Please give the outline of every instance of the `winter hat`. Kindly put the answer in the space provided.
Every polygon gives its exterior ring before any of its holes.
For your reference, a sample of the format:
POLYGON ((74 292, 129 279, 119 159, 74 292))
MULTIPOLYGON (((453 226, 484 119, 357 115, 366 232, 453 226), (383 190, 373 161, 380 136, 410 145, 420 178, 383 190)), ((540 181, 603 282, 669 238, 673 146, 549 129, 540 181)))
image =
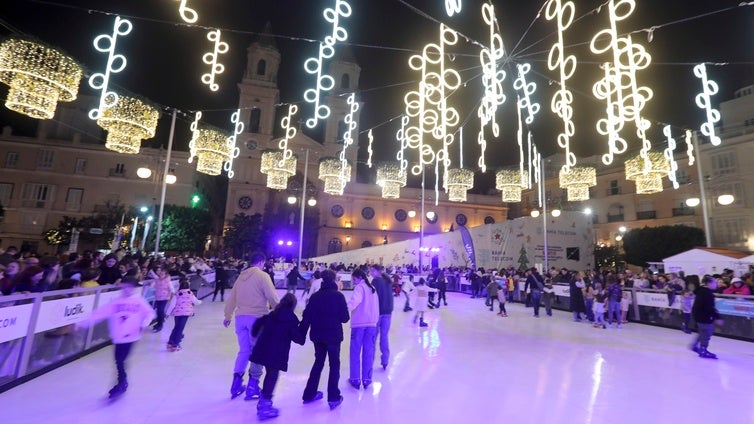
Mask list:
POLYGON ((731 284, 740 283, 742 284, 743 283, 742 279, 738 277, 734 277, 731 281, 731 284))

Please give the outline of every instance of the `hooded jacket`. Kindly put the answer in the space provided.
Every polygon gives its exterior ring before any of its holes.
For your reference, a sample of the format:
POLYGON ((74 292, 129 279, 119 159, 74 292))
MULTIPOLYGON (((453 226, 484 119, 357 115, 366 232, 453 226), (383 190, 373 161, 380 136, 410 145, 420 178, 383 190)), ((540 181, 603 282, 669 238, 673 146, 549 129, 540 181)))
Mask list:
POLYGON ((252 328, 252 335, 258 338, 250 358, 252 362, 277 370, 287 371, 291 341, 303 346, 306 337, 298 330, 299 319, 290 309, 278 309, 256 320, 252 328))

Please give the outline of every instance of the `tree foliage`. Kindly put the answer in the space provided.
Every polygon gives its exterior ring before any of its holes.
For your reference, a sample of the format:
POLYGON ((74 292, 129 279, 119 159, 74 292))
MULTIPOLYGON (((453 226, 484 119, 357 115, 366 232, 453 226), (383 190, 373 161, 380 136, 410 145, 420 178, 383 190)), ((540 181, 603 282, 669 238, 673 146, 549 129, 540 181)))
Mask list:
POLYGON ((617 269, 622 261, 620 250, 616 245, 596 245, 594 251, 596 269, 617 269))
POLYGON ((258 214, 248 215, 241 213, 236 215, 231 219, 229 227, 226 230, 224 236, 224 246, 228 249, 234 257, 242 257, 246 254, 254 250, 263 250, 267 244, 268 235, 263 225, 262 215, 258 214))
MULTIPOLYGON (((172 205, 166 205, 164 210, 160 242, 160 249, 185 252, 189 251, 194 252, 203 252, 207 238, 211 231, 212 225, 212 220, 210 212, 203 209, 172 205)), ((152 230, 155 230, 156 225, 152 225, 152 230)))
POLYGON ((623 246, 627 263, 642 266, 646 266, 648 262, 658 262, 668 257, 705 244, 705 235, 703 230, 695 227, 680 225, 648 227, 628 231, 623 237, 623 246))
POLYGON ((126 210, 125 206, 118 204, 108 204, 105 209, 98 213, 93 215, 77 218, 66 216, 60 221, 57 228, 48 229, 43 233, 43 237, 46 243, 51 246, 56 246, 69 244, 74 227, 80 231, 79 241, 91 244, 96 248, 106 248, 108 243, 112 240, 114 228, 121 223, 121 218, 127 216, 131 212, 126 210), (101 234, 94 234, 89 231, 91 228, 103 230, 101 234))

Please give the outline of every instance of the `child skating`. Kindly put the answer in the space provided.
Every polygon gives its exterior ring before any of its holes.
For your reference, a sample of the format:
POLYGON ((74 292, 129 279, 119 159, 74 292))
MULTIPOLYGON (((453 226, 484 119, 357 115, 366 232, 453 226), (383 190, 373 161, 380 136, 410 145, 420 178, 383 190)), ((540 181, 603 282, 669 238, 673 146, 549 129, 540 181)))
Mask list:
POLYGON ((181 350, 182 348, 180 344, 184 336, 183 332, 189 318, 194 315, 194 306, 202 303, 190 289, 190 282, 184 277, 180 282, 179 289, 171 301, 171 307, 168 307, 168 315, 174 316, 174 326, 167 343, 167 349, 172 352, 181 350))
POLYGON ((416 297, 415 306, 416 312, 413 321, 415 324, 419 318, 419 327, 427 327, 428 325, 424 320, 424 312, 428 309, 429 298, 428 294, 431 292, 437 292, 437 289, 427 286, 426 282, 424 278, 421 278, 416 286, 416 297))

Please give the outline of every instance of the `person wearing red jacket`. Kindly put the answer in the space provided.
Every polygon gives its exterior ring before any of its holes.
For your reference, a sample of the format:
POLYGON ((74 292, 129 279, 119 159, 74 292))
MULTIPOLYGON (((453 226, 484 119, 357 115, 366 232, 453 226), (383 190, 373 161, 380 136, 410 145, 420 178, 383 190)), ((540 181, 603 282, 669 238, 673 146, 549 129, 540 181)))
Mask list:
POLYGON ((744 284, 741 278, 736 277, 731 280, 731 285, 724 290, 722 294, 743 295, 750 295, 751 292, 748 286, 744 284))

